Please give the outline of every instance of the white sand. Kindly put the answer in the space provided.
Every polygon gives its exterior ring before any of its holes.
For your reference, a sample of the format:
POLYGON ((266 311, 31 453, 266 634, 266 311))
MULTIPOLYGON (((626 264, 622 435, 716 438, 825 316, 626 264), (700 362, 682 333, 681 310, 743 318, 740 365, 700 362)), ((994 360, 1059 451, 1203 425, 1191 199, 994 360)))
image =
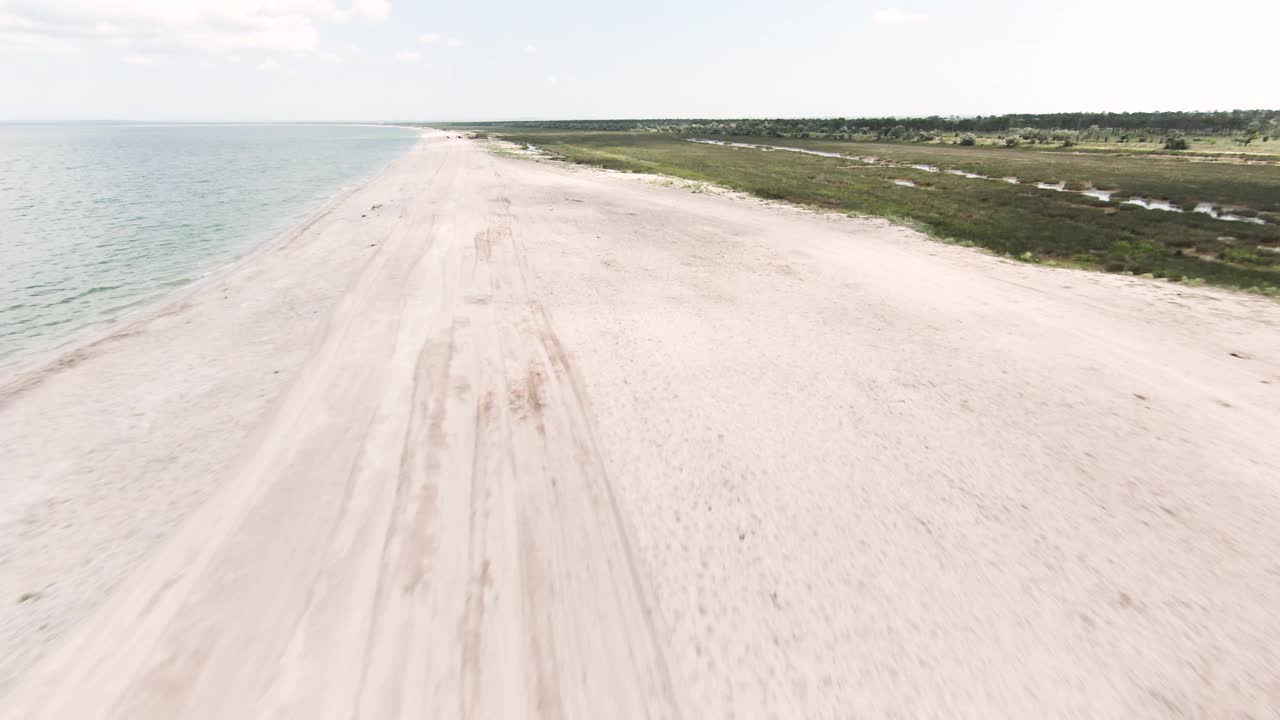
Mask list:
POLYGON ((101 339, 15 377, 0 378, 0 614, 0 692, 56 638, 84 614, 213 491, 248 440, 322 338, 332 308, 398 220, 389 206, 373 212, 370 206, 403 196, 410 170, 403 161, 391 166, 376 181, 343 194, 316 217, 232 268, 198 283, 168 304, 140 315, 101 339), (14 602, 27 593, 38 593, 36 601, 14 602))
POLYGON ((1128 278, 1029 266, 927 241, 906 229, 654 186, 624 176, 487 155, 475 142, 435 135, 294 237, 59 364, 0 389, 0 593, 40 592, 23 604, 0 604, 5 675, 22 674, 0 704, 1 718, 506 717, 1071 717, 1268 716, 1280 697, 1280 306, 1268 300, 1128 278))

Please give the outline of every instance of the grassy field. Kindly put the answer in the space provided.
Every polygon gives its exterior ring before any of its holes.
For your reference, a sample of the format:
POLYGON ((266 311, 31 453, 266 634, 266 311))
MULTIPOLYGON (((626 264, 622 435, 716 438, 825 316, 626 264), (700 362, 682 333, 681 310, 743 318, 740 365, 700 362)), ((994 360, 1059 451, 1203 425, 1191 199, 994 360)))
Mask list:
MULTIPOLYGON (((1242 206, 1256 211, 1280 213, 1280 162, 1273 166, 1257 165, 1234 158, 1210 159, 1195 155, 1111 153, 1038 147, 1010 148, 996 145, 968 147, 946 144, 882 143, 854 143, 835 141, 754 138, 754 142, 872 156, 894 161, 935 165, 944 169, 956 169, 994 177, 1014 176, 1025 182, 1065 183, 1071 189, 1094 188, 1119 191, 1119 197, 1138 196, 1164 200, 1189 208, 1200 202, 1242 206)), ((752 139, 734 137, 747 143, 752 139)))
POLYGON ((763 197, 859 215, 879 216, 905 222, 941 240, 980 247, 1031 262, 1050 262, 1161 277, 1280 295, 1280 165, 1208 162, 1166 155, 1078 153, 1021 148, 749 138, 749 142, 790 145, 973 172, 993 177, 1016 176, 1026 182, 1018 185, 854 160, 690 143, 687 137, 663 133, 591 132, 484 127, 485 132, 517 142, 533 144, 568 161, 620 170, 665 174, 719 185, 763 197), (1118 190, 1121 194, 1166 199, 1189 207, 1199 202, 1250 208, 1241 212, 1269 220, 1263 225, 1219 220, 1200 213, 1161 211, 1034 187, 1035 181, 1067 183, 1069 187, 1118 190), (909 180, 915 188, 894 183, 909 180))

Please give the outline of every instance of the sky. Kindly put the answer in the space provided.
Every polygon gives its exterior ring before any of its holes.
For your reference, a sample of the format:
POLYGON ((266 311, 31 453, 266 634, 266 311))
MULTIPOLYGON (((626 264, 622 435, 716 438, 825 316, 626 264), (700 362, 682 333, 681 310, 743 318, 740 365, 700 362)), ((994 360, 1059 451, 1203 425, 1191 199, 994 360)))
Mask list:
POLYGON ((628 2, 481 0, 449 3, 402 0, 0 0, 0 121, 152 120, 157 121, 422 121, 587 118, 976 115, 1016 112, 1184 110, 1280 107, 1280 3, 1275 0, 1099 0, 954 2, 943 0, 734 0, 651 0, 628 2))

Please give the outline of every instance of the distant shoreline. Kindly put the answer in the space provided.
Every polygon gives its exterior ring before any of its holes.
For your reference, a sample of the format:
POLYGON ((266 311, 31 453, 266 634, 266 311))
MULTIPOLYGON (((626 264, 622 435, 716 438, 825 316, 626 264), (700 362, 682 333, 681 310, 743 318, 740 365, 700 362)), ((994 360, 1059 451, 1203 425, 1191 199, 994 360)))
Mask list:
POLYGON ((109 127, 132 126, 189 126, 193 127, 212 126, 329 126, 352 127, 412 127, 416 129, 423 127, 418 125, 411 126, 400 123, 360 122, 262 121, 192 121, 128 120, 43 121, 39 120, 23 121, 0 121, 0 127, 18 126, 25 127, 47 126, 56 127, 109 127))

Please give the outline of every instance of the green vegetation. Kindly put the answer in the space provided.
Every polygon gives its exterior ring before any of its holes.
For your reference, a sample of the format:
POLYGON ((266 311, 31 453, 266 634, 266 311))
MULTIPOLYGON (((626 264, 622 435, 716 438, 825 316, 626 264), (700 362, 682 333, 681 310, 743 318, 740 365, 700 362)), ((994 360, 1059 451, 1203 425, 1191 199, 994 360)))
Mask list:
POLYGON ((988 144, 1001 146, 1044 145, 1085 150, 1121 147, 1131 150, 1158 152, 1166 150, 1167 139, 1175 134, 1184 139, 1167 150, 1195 149, 1211 153, 1280 153, 1280 110, 1234 110, 1215 112, 1080 113, 1026 114, 969 117, 744 119, 655 119, 543 121, 504 124, 509 128, 572 131, 637 131, 706 136, 725 136, 953 144, 962 144, 961 133, 974 137, 974 145, 988 144))
POLYGON ((1204 162, 1177 155, 1141 155, 1063 152, 1041 148, 857 142, 774 138, 767 143, 843 153, 852 157, 827 157, 687 142, 680 134, 645 132, 578 132, 522 126, 484 126, 486 131, 516 142, 532 143, 566 160, 619 170, 666 174, 804 205, 907 222, 943 240, 982 247, 1014 258, 1110 270, 1280 294, 1280 166, 1268 163, 1204 162), (1229 222, 1193 212, 1167 212, 1034 187, 1034 182, 1064 183, 1069 188, 1117 189, 1116 200, 1128 195, 1167 200, 1188 209, 1201 202, 1250 208, 1235 213, 1263 217, 1269 224, 1229 222), (971 179, 950 174, 856 160, 852 156, 978 173, 994 179, 971 179), (999 182, 1004 176, 1017 176, 1022 184, 999 182), (916 187, 895 184, 894 180, 910 180, 916 187))
MULTIPOLYGON (((1280 165, 1244 163, 1226 157, 1210 163, 1201 157, 1161 154, 1074 153, 1033 146, 1012 149, 996 146, 965 147, 960 145, 843 142, 824 140, 770 139, 766 144, 789 146, 861 156, 869 156, 900 163, 934 165, 944 169, 956 169, 996 178, 1017 177, 1025 183, 1064 183, 1067 188, 1078 190, 1092 188, 1118 191, 1116 197, 1136 196, 1170 201, 1174 205, 1189 209, 1202 202, 1225 206, 1241 206, 1262 212, 1280 214, 1280 165)), ((757 138, 721 138, 751 142, 765 142, 757 138)), ((1235 229, 1231 223, 1220 223, 1229 231, 1235 229)))
POLYGON ((808 133, 833 134, 869 131, 876 132, 902 128, 902 133, 913 132, 1007 132, 1016 128, 1052 130, 1083 130, 1090 127, 1109 128, 1119 130, 1145 130, 1154 128, 1204 134, 1245 132, 1280 123, 1280 110, 1234 110, 1209 112, 1066 113, 1032 114, 962 117, 954 116, 855 118, 745 119, 712 120, 698 119, 637 119, 540 121, 505 123, 472 123, 476 126, 495 125, 562 130, 636 130, 652 129, 718 131, 722 134, 755 135, 808 133))

